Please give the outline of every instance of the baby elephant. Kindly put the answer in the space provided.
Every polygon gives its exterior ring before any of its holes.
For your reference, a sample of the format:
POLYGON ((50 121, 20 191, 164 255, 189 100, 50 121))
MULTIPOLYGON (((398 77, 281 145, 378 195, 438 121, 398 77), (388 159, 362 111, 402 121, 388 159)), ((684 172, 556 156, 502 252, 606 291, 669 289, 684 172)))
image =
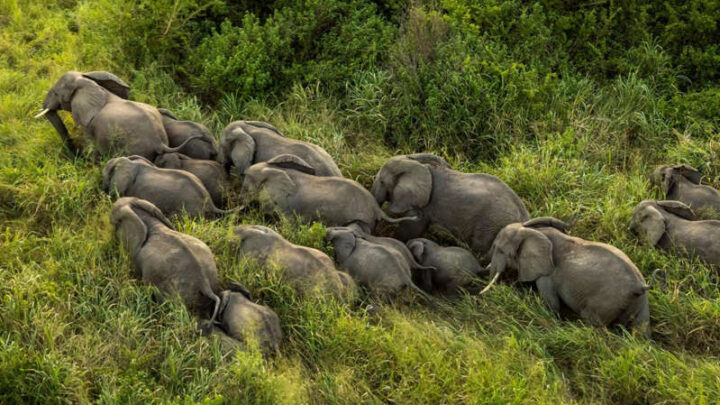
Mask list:
POLYGON ((357 235, 353 230, 346 228, 329 228, 326 234, 327 239, 333 244, 337 261, 346 269, 359 284, 368 288, 374 293, 384 296, 398 294, 404 287, 409 287, 419 293, 429 301, 433 302, 432 298, 413 283, 411 270, 406 259, 396 250, 386 245, 371 242, 357 235))
POLYGON ((648 288, 640 271, 624 253, 614 247, 566 235, 567 225, 554 218, 537 218, 524 223, 509 224, 500 232, 493 243, 490 270, 494 277, 483 293, 487 291, 507 267, 517 271, 519 282, 533 282, 547 305, 558 315, 562 303, 590 323, 597 325, 620 325, 639 329, 649 336, 650 332, 649 325, 648 288))
POLYGON ((120 238, 129 251, 137 271, 144 281, 157 287, 166 294, 179 294, 190 311, 207 318, 211 313, 210 320, 215 321, 220 307, 221 301, 218 295, 218 275, 214 257, 208 246, 201 241, 191 236, 174 231, 169 221, 156 206, 145 200, 131 197, 119 198, 114 204, 111 215, 111 222, 120 238))
MULTIPOLYGON (((254 303, 246 293, 226 290, 220 293, 221 302, 216 324, 206 320, 200 323, 200 328, 204 335, 217 334, 221 337, 221 342, 226 341, 228 336, 240 342, 240 347, 245 347, 249 341, 254 341, 265 355, 278 351, 283 337, 278 315, 268 307, 254 303)), ((228 345, 232 345, 231 341, 228 345)))
POLYGON ((234 233, 240 240, 239 253, 245 257, 255 259, 262 266, 273 264, 278 266, 284 270, 284 279, 299 292, 306 295, 331 295, 342 300, 352 301, 356 295, 356 284, 349 275, 336 269, 331 259, 324 253, 316 249, 292 244, 270 228, 256 225, 243 225, 235 227, 234 233))
POLYGON ((652 183, 660 187, 664 190, 666 200, 675 200, 680 201, 689 206, 699 217, 709 219, 716 218, 720 218, 720 192, 712 187, 700 184, 701 176, 699 172, 694 168, 688 165, 683 164, 681 165, 668 165, 662 166, 656 169, 651 177, 652 183))
POLYGON ((443 247, 430 240, 418 237, 407 242, 407 246, 418 262, 426 266, 430 266, 435 269, 431 274, 431 281, 433 288, 444 293, 456 293, 462 288, 467 288, 477 277, 485 274, 487 270, 481 267, 474 255, 468 250, 458 247, 443 247))
POLYGON ((157 108, 162 117, 162 122, 168 138, 169 143, 171 147, 178 147, 178 152, 195 159, 211 160, 215 160, 218 155, 217 143, 207 127, 196 122, 180 120, 168 110, 163 108, 157 108))
POLYGON ((225 197, 225 185, 227 181, 227 174, 222 166, 218 162, 210 160, 194 159, 179 153, 167 153, 159 155, 153 163, 160 168, 183 170, 191 173, 198 177, 210 194, 213 201, 216 206, 223 206, 225 197))
POLYGON ((315 169, 299 157, 292 155, 281 155, 264 162, 253 165, 246 173, 240 194, 250 199, 258 199, 268 204, 264 205, 267 211, 271 212, 276 209, 287 214, 295 214, 311 221, 320 221, 329 226, 344 226, 356 221, 366 233, 372 233, 379 219, 394 223, 416 219, 411 217, 393 219, 387 216, 380 208, 372 195, 358 183, 352 180, 340 177, 323 177, 315 176, 315 169))
POLYGON ((236 172, 242 174, 253 164, 267 161, 282 154, 289 154, 297 156, 308 163, 314 168, 318 176, 342 176, 342 173, 329 154, 322 148, 313 144, 285 137, 278 129, 268 123, 257 121, 236 121, 231 123, 224 129, 221 139, 221 161, 225 162, 226 168, 234 167, 236 172))
POLYGON ((232 212, 219 209, 214 205, 211 197, 200 179, 191 173, 182 170, 166 169, 158 168, 143 157, 137 156, 114 158, 108 161, 103 171, 103 190, 111 194, 115 193, 122 197, 128 196, 141 198, 150 201, 168 215, 179 214, 184 210, 191 216, 196 217, 204 214, 215 215, 226 214, 232 212))
POLYGON ((720 265, 720 220, 697 220, 691 208, 679 201, 661 201, 645 200, 636 206, 631 220, 630 229, 645 242, 652 246, 656 246, 662 249, 676 249, 682 254, 692 257, 697 257, 710 265, 720 265))

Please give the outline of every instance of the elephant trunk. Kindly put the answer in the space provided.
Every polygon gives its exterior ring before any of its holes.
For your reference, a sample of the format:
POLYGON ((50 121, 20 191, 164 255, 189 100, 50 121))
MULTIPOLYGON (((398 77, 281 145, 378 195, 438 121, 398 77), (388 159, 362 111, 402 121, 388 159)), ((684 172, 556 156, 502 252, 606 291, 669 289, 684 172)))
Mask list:
POLYGON ((373 183, 370 191, 376 200, 381 207, 386 200, 387 196, 387 191, 385 187, 381 183, 380 179, 378 177, 373 183))
POLYGON ((67 148, 72 154, 77 155, 78 151, 71 139, 68 131, 62 120, 58 114, 56 109, 50 109, 44 115, 47 119, 53 126, 60 136, 64 144, 67 148))

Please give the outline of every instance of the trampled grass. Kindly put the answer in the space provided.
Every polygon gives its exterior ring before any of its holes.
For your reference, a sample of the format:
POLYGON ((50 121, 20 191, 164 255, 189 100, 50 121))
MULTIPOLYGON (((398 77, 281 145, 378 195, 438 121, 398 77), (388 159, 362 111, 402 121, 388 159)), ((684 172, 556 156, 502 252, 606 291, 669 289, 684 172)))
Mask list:
POLYGON ((716 133, 675 128, 655 112, 659 101, 643 84, 628 76, 604 87, 575 92, 566 120, 538 122, 534 142, 517 142, 492 161, 473 161, 440 146, 436 149, 461 170, 492 173, 502 178, 520 195, 534 216, 551 215, 571 222, 573 235, 614 244, 632 258, 649 282, 653 334, 650 340, 623 331, 592 328, 577 321, 556 319, 526 286, 500 284, 486 295, 442 299, 436 309, 408 296, 388 304, 365 297, 353 305, 296 296, 273 271, 241 262, 235 254, 230 230, 237 223, 260 223, 273 227, 291 241, 331 252, 322 225, 301 223, 292 218, 267 218, 256 212, 214 220, 178 220, 178 229, 206 241, 215 254, 223 284, 236 280, 248 286, 257 300, 272 307, 280 316, 285 337, 280 355, 265 361, 257 350, 227 354, 216 340, 200 337, 193 318, 178 301, 159 299, 155 290, 136 279, 131 261, 113 235, 108 219, 112 200, 100 190, 100 162, 67 156, 56 133, 46 121, 32 119, 50 85, 66 70, 112 70, 131 81, 133 99, 172 108, 179 116, 205 122, 216 135, 229 120, 246 118, 270 121, 289 136, 321 144, 335 158, 345 175, 367 186, 386 158, 410 150, 391 150, 365 123, 383 121, 349 112, 317 87, 294 86, 283 101, 226 97, 209 109, 173 81, 159 66, 132 66, 113 54, 119 49, 99 42, 88 22, 102 14, 93 2, 62 1, 50 6, 43 2, 0 0, 0 381, 0 403, 413 403, 716 403, 720 397, 720 277, 715 269, 643 246, 627 231, 632 209, 640 200, 659 197, 646 176, 656 163, 682 161, 698 166, 718 186, 720 143, 716 133))

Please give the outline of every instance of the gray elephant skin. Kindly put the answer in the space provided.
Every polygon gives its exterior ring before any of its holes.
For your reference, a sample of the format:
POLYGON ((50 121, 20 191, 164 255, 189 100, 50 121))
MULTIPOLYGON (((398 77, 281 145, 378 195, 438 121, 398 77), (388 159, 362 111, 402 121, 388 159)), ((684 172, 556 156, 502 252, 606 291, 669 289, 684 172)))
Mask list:
POLYGON ((720 219, 720 192, 712 187, 700 184, 701 178, 701 174, 694 168, 688 165, 683 164, 681 165, 665 165, 658 168, 654 171, 651 177, 651 181, 656 185, 662 188, 666 200, 675 200, 680 201, 689 206, 695 213, 698 217, 706 219, 720 219))
POLYGON ((487 273, 470 251, 456 246, 444 247, 428 239, 416 238, 407 242, 407 246, 417 261, 423 265, 435 269, 430 273, 433 290, 447 294, 457 293, 462 289, 466 289, 476 280, 487 273))
POLYGON ((406 288, 412 289, 432 303, 433 299, 429 295, 414 284, 410 267, 406 259, 401 253, 389 246, 369 241, 359 236, 351 229, 344 227, 329 228, 326 233, 326 238, 333 244, 336 259, 342 268, 346 269, 359 285, 367 288, 374 294, 387 297, 398 294, 406 288))
POLYGON ((314 168, 317 176, 342 176, 341 171, 328 153, 322 148, 313 144, 285 137, 282 133, 273 126, 264 122, 254 121, 236 121, 231 123, 225 128, 221 137, 221 160, 225 162, 226 168, 234 167, 235 172, 242 174, 253 164, 267 161, 280 155, 288 154, 297 156, 314 168))
POLYGON ((76 125, 82 126, 85 137, 96 145, 97 151, 103 155, 139 155, 151 160, 161 153, 179 151, 184 145, 170 149, 160 113, 155 107, 142 103, 128 100, 129 86, 115 75, 102 71, 84 73, 71 71, 64 74, 49 90, 43 102, 43 111, 35 117, 45 116, 55 128, 69 150, 77 155, 77 151, 64 124, 58 114, 58 110, 70 111, 76 125))
POLYGON ((175 231, 172 225, 157 207, 148 201, 130 197, 118 199, 114 204, 111 214, 111 223, 115 228, 120 239, 127 248, 132 258, 136 270, 144 281, 159 288, 163 292, 169 295, 179 295, 189 310, 202 317, 208 317, 212 322, 216 319, 221 303, 218 286, 218 275, 214 257, 207 245, 196 238, 175 231))
POLYGON ((252 302, 247 294, 240 292, 227 290, 220 293, 221 303, 216 322, 204 320, 199 323, 199 328, 205 336, 215 335, 219 337, 221 346, 227 351, 235 349, 246 349, 251 340, 257 344, 260 350, 266 355, 279 351, 283 336, 278 315, 268 307, 252 302))
POLYGON ((109 159, 103 170, 103 180, 102 187, 105 192, 123 197, 135 197, 148 200, 159 208, 167 215, 177 215, 184 212, 193 217, 204 215, 212 216, 226 214, 233 211, 221 210, 214 205, 211 197, 200 179, 191 173, 181 170, 159 168, 141 156, 131 156, 109 159))
POLYGON ((241 225, 234 228, 234 234, 239 241, 238 252, 242 257, 253 259, 261 266, 276 266, 283 270, 283 279, 297 291, 304 296, 332 296, 343 301, 350 302, 354 300, 357 293, 355 283, 347 273, 339 272, 335 267, 332 260, 324 253, 316 249, 293 244, 285 239, 281 235, 269 228, 257 225, 241 225))
POLYGON ((381 206, 387 201, 389 210, 392 214, 403 215, 420 215, 420 221, 403 224, 396 235, 398 239, 405 241, 418 237, 432 224, 439 225, 470 246, 473 251, 481 255, 487 253, 497 233, 505 226, 512 223, 529 220, 529 215, 523 203, 513 190, 496 177, 486 174, 463 173, 453 170, 445 160, 432 154, 399 155, 390 159, 383 165, 376 177, 371 190, 376 200, 381 206))
POLYGON ((378 220, 394 223, 415 219, 413 218, 390 218, 380 208, 370 193, 355 181, 340 177, 320 177, 314 175, 314 169, 296 155, 280 155, 266 162, 256 164, 249 168, 243 180, 241 195, 250 201, 259 200, 268 213, 278 210, 286 214, 298 215, 309 221, 319 221, 329 226, 343 226, 356 222, 365 232, 372 233, 378 220))
POLYGON ((696 216, 690 207, 679 201, 662 201, 646 200, 638 204, 634 210, 630 225, 630 229, 646 243, 651 246, 667 250, 674 250, 682 255, 690 257, 696 257, 710 265, 720 265, 720 220, 696 220, 696 216))
POLYGON ((227 174, 221 164, 215 161, 210 160, 194 159, 179 153, 165 153, 157 157, 153 163, 158 167, 168 169, 182 170, 193 174, 200 180, 207 190, 216 206, 221 207, 224 205, 226 192, 225 189, 228 179, 227 174))
POLYGON ((157 108, 161 115, 163 124, 171 147, 179 147, 177 151, 193 159, 214 160, 218 157, 218 149, 217 142, 207 127, 201 124, 196 122, 178 119, 171 111, 163 108, 157 108))
POLYGON ((599 326, 611 326, 618 325, 639 330, 649 337, 650 331, 649 323, 648 288, 640 271, 623 252, 609 245, 580 239, 566 234, 567 225, 554 218, 537 218, 523 224, 517 223, 506 226, 498 235, 493 244, 490 271, 494 277, 483 293, 498 279, 499 275, 509 268, 517 271, 519 282, 533 282, 547 305, 559 316, 562 303, 588 323, 599 326))

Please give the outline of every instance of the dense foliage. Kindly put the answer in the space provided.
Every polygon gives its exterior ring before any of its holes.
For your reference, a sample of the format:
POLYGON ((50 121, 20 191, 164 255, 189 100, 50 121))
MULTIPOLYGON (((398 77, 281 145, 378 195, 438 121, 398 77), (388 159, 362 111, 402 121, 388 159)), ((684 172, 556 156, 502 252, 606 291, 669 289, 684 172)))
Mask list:
POLYGON ((720 0, 606 1, 439 0, 425 3, 402 0, 241 0, 61 0, 0 0, 0 304, 0 403, 129 402, 359 403, 519 402, 708 403, 720 398, 720 281, 715 269, 640 245, 626 229, 633 206, 643 199, 660 196, 646 178, 654 164, 689 163, 702 171, 708 184, 720 185, 720 0), (629 254, 651 284, 652 340, 555 319, 532 292, 520 286, 501 285, 484 297, 463 296, 429 309, 420 302, 378 303, 378 313, 366 312, 368 301, 347 307, 334 302, 300 300, 269 271, 238 262, 227 236, 236 222, 271 224, 290 240, 327 250, 323 226, 282 218, 275 222, 257 214, 214 221, 182 221, 178 228, 207 242, 216 254, 223 281, 240 281, 280 314, 287 337, 282 354, 265 362, 255 350, 225 358, 216 341, 197 337, 194 320, 177 301, 154 302, 154 290, 138 282, 107 221, 111 200, 99 190, 99 164, 87 158, 69 159, 49 124, 32 119, 47 89, 65 70, 111 70, 132 84, 132 99, 170 108, 179 116, 204 122, 217 134, 229 120, 245 118, 270 121, 290 136, 323 145, 338 162, 345 175, 368 185, 385 158, 398 153, 426 150, 446 156, 459 170, 495 173, 517 191, 533 215, 552 215, 573 222, 574 235, 613 244, 629 254), (668 279, 651 277, 657 267, 668 279))

